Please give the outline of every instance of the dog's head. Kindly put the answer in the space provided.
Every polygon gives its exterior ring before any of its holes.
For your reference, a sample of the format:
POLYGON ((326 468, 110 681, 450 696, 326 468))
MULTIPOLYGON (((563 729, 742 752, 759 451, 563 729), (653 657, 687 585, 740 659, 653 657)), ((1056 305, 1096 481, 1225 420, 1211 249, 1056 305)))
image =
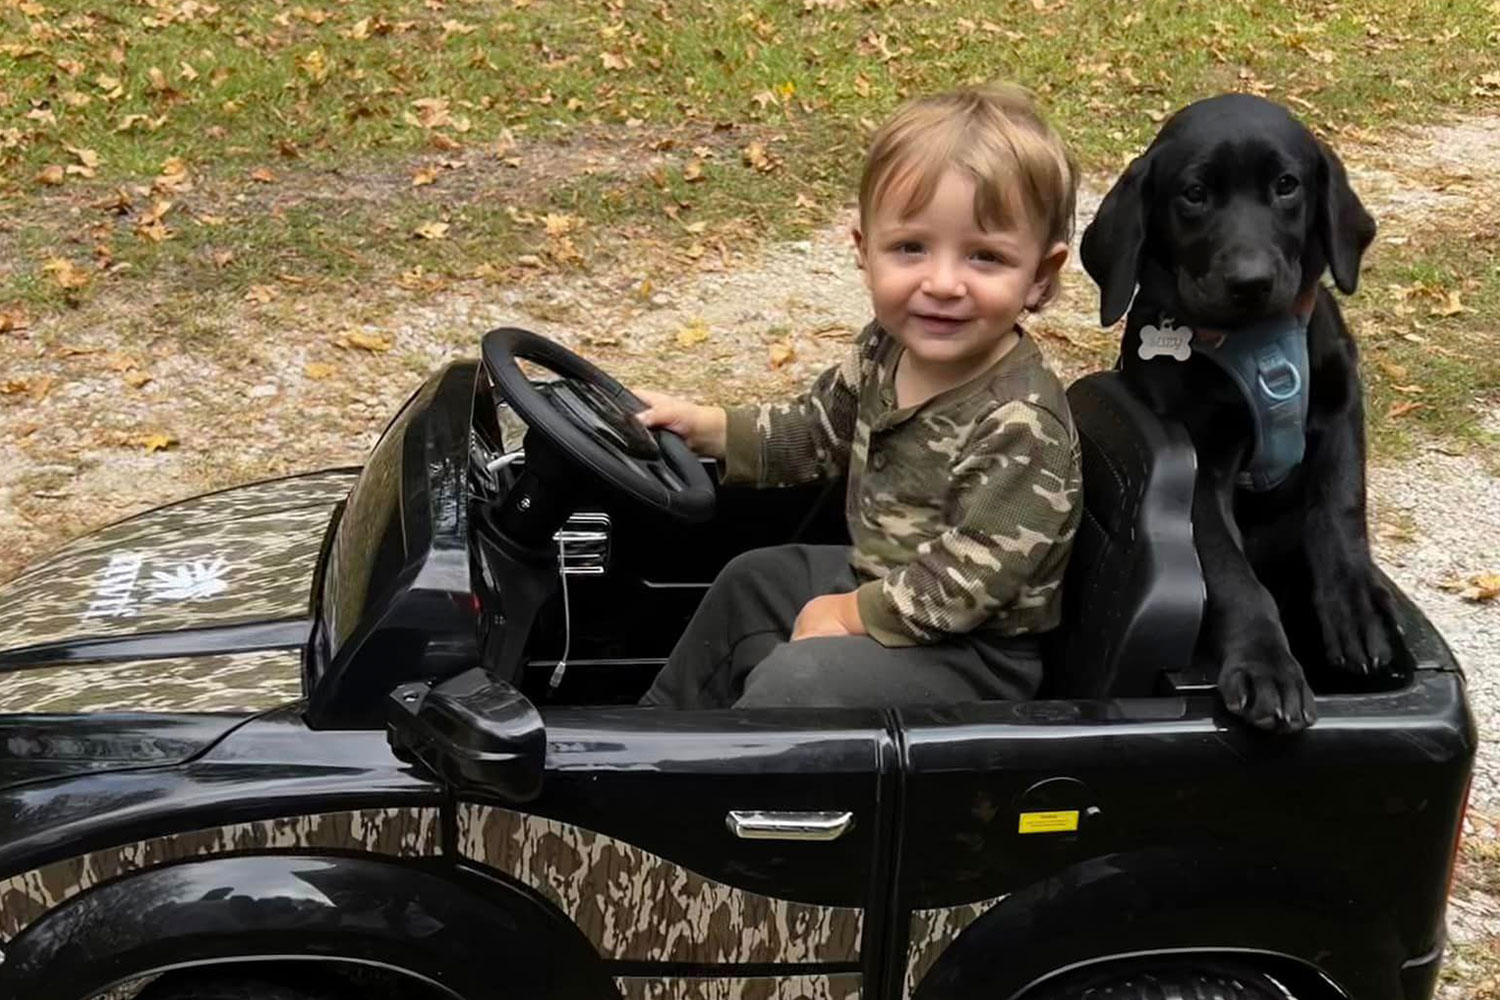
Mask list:
POLYGON ((1101 323, 1111 325, 1128 309, 1138 281, 1182 322, 1232 328, 1290 310, 1295 299, 1329 269, 1339 290, 1352 294, 1357 284, 1361 256, 1374 237, 1375 224, 1358 199, 1337 156, 1280 105, 1249 95, 1232 94, 1199 101, 1170 117, 1145 153, 1133 161, 1106 196, 1082 238, 1080 259, 1101 290, 1101 323))

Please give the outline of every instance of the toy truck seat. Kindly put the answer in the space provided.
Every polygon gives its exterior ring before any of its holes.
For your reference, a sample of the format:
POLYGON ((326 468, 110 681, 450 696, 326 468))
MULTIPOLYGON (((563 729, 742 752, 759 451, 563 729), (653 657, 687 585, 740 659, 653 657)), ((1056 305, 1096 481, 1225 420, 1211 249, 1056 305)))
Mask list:
POLYGON ((1162 693, 1164 674, 1189 669, 1205 602, 1205 588, 1192 534, 1191 510, 1197 455, 1184 427, 1157 418, 1131 391, 1119 372, 1088 374, 1067 390, 1081 446, 1084 510, 1064 584, 1062 625, 1048 636, 1048 669, 1042 695, 1057 698, 1142 697, 1162 693))

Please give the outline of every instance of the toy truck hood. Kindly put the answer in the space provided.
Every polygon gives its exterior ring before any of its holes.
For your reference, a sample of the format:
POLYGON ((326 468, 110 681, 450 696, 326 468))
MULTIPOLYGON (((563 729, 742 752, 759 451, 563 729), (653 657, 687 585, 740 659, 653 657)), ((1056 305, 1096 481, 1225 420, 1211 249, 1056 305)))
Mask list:
POLYGON ((309 635, 309 597, 320 546, 334 506, 347 495, 357 471, 333 470, 249 485, 190 499, 135 516, 76 540, 0 588, 0 717, 22 713, 253 712, 300 696, 300 650, 309 635))

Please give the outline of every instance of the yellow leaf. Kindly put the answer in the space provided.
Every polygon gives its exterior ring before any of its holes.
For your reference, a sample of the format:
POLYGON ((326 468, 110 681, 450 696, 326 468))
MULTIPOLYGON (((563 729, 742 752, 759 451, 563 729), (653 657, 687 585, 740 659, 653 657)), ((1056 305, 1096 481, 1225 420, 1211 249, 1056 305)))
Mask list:
POLYGON ((321 83, 328 77, 329 67, 325 55, 320 47, 307 53, 297 60, 297 67, 311 80, 315 83, 321 83))
POLYGON ((676 339, 679 346, 685 348, 693 348, 705 341, 709 338, 709 330, 702 319, 695 319, 689 325, 678 331, 676 339))
POLYGON ((277 178, 275 174, 267 168, 263 167, 259 167, 250 172, 250 178, 255 182, 268 184, 276 182, 277 178))
POLYGON ((163 450, 167 450, 179 443, 177 437, 165 432, 156 432, 142 437, 136 440, 145 450, 148 454, 163 450))
POLYGON ((357 330, 349 330, 335 340, 335 345, 349 349, 358 349, 376 353, 382 353, 390 350, 392 345, 391 339, 381 334, 369 333, 357 330))
POLYGON ((141 388, 153 380, 153 376, 147 373, 136 370, 127 372, 124 376, 124 381, 132 388, 141 388))
POLYGON ((308 378, 318 380, 328 378, 337 372, 337 366, 323 362, 309 362, 305 367, 305 372, 308 378))
POLYGON ((63 166, 55 164, 48 164, 36 175, 35 179, 38 184, 49 186, 58 186, 64 184, 65 172, 63 166))
POLYGON ((195 81, 199 75, 198 71, 190 64, 186 62, 181 62, 179 69, 179 75, 182 80, 190 82, 195 81))
POLYGON ((1500 574, 1477 574, 1471 578, 1467 587, 1459 593, 1461 597, 1472 602, 1490 602, 1500 596, 1500 574))
POLYGON ((446 238, 450 227, 448 223, 430 221, 417 226, 413 233, 416 237, 428 240, 441 240, 446 238))
POLYGON ((262 305, 268 304, 280 294, 274 286, 260 284, 250 285, 245 297, 247 301, 252 301, 262 305))
POLYGON ((699 159, 694 159, 687 162, 683 168, 683 178, 685 182, 692 183, 704 180, 703 169, 703 161, 699 159))
POLYGON ((561 236, 575 229, 579 220, 575 217, 565 214, 558 214, 548 213, 544 218, 543 222, 549 236, 561 236))
POLYGON ((74 264, 70 259, 59 257, 54 257, 49 259, 43 267, 43 271, 52 275, 53 279, 60 288, 65 291, 80 289, 89 283, 90 277, 88 273, 74 264))
POLYGON ((101 161, 98 153, 94 149, 80 148, 69 145, 64 147, 67 151, 78 159, 80 165, 86 168, 97 168, 101 161))
POLYGON ((231 250, 215 251, 212 258, 216 268, 223 269, 235 259, 235 253, 231 250))
POLYGON ((630 64, 628 58, 612 52, 605 51, 600 53, 599 58, 602 65, 606 70, 619 71, 625 69, 630 64))
POLYGON ((159 92, 163 92, 170 88, 165 75, 160 68, 153 66, 148 69, 147 74, 152 90, 159 92))
POLYGON ((423 167, 414 171, 412 175, 411 186, 416 187, 428 185, 435 183, 438 171, 436 167, 423 167))
POLYGON ((760 172, 769 172, 775 169, 777 164, 767 151, 764 144, 758 141, 752 141, 742 152, 742 157, 745 163, 760 172))
POLYGON ((795 350, 789 342, 782 342, 771 345, 769 355, 771 369, 778 369, 796 358, 795 350))
POLYGON ((1443 304, 1433 309, 1432 314, 1439 317, 1448 318, 1469 311, 1461 302, 1459 291, 1455 290, 1448 293, 1443 304))

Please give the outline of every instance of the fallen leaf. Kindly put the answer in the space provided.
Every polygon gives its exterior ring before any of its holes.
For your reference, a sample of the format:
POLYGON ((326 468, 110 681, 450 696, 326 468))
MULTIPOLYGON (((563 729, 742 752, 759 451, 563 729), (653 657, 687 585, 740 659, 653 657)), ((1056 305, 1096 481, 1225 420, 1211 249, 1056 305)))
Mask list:
POLYGON ((145 435, 137 439, 137 443, 143 447, 148 454, 169 449, 180 443, 176 437, 166 432, 157 432, 145 435))
POLYGON ((323 52, 320 48, 309 52, 297 60, 297 66, 313 83, 321 83, 327 78, 329 71, 328 63, 323 52))
POLYGON ((411 186, 417 187, 434 184, 439 170, 435 167, 423 167, 414 171, 412 175, 411 186))
POLYGON ((579 221, 576 217, 565 214, 558 214, 548 213, 543 220, 548 236, 561 236, 575 229, 579 221))
POLYGON ((327 378, 335 374, 338 370, 336 365, 324 362, 308 362, 305 367, 305 372, 308 378, 319 380, 327 378))
POLYGON ((231 250, 214 251, 212 258, 215 266, 218 269, 226 268, 235 258, 235 253, 231 250))
POLYGON ((17 332, 27 329, 29 322, 27 315, 20 307, 16 306, 8 309, 0 309, 0 333, 17 332))
POLYGON ((703 161, 699 159, 694 159, 687 162, 683 168, 683 178, 685 182, 692 183, 704 180, 703 169, 703 161))
POLYGON ((127 372, 124 376, 124 381, 132 388, 141 388, 153 380, 153 376, 145 372, 136 370, 127 372))
POLYGON ((1464 577, 1454 577, 1439 582, 1438 586, 1445 591, 1458 594, 1461 598, 1477 603, 1487 603, 1500 597, 1500 574, 1492 573, 1479 573, 1464 577))
POLYGON ((355 330, 348 330, 334 341, 336 345, 348 349, 358 349, 376 353, 390 351, 392 344, 391 338, 383 335, 355 330))
POLYGON ((263 167, 259 167, 251 171, 249 176, 255 182, 268 184, 276 182, 277 178, 275 174, 267 168, 263 167))
POLYGON ((1423 402, 1407 401, 1393 404, 1388 410, 1386 414, 1388 418, 1393 418, 1400 417, 1426 406, 1423 402))
POLYGON ((252 284, 244 297, 248 301, 252 301, 262 305, 268 304, 280 294, 274 286, 260 284, 252 284))
POLYGON ((97 168, 101 162, 99 155, 96 151, 92 149, 75 147, 70 145, 64 148, 78 160, 80 165, 89 169, 97 168))
POLYGON ((419 238, 429 240, 440 240, 445 239, 450 228, 449 223, 430 221, 420 225, 413 231, 413 235, 419 238))
POLYGON ((695 319, 689 325, 678 331, 676 335, 676 341, 679 346, 685 348, 691 348, 706 341, 709 337, 709 330, 702 319, 695 319))
POLYGON ((80 289, 86 286, 90 280, 88 272, 80 268, 67 258, 55 257, 49 259, 43 267, 43 271, 52 275, 53 279, 59 287, 65 291, 70 291, 80 289))
POLYGON ((760 172, 771 172, 779 165, 767 151, 765 145, 758 141, 752 141, 742 152, 742 157, 745 163, 760 172))
POLYGON ((53 164, 47 164, 35 177, 36 183, 47 186, 58 186, 64 184, 65 172, 63 165, 53 164))
POLYGON ((1459 291, 1455 290, 1448 293, 1443 303, 1431 311, 1433 315, 1444 318, 1451 317, 1469 311, 1461 302, 1459 291))
POLYGON ((789 342, 782 342, 771 345, 769 355, 770 365, 773 370, 778 369, 797 358, 794 349, 789 342))

